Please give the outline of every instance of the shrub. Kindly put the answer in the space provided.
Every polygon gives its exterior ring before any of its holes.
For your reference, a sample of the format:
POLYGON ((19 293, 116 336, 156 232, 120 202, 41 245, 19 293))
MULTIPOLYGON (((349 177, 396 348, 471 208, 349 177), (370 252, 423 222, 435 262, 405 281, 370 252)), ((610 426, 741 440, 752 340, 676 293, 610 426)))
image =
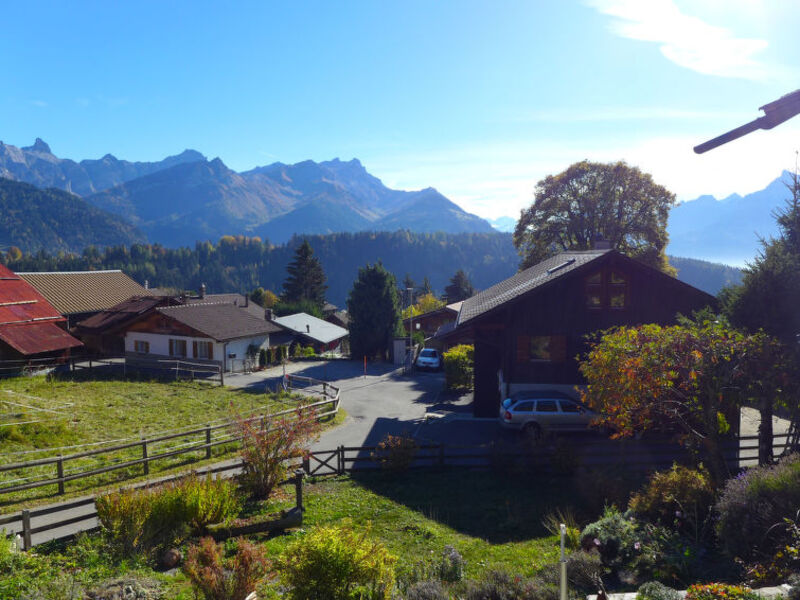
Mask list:
POLYGON ((262 348, 259 352, 259 362, 258 360, 259 367, 263 367, 262 368, 266 366, 268 362, 268 353, 267 349, 262 348))
POLYGON ((389 598, 394 582, 393 566, 396 560, 380 543, 367 539, 367 533, 357 534, 348 523, 341 526, 316 527, 288 546, 279 560, 281 581, 289 587, 288 597, 295 600, 347 600, 359 598, 366 594, 374 598, 389 598))
POLYGON ((709 584, 698 584, 692 585, 686 590, 685 600, 759 600, 759 596, 750 589, 745 587, 718 583, 713 583, 709 584))
POLYGON ((425 580, 413 584, 406 592, 404 596, 405 600, 449 600, 450 596, 439 580, 425 580))
POLYGON ((720 544, 729 555, 746 560, 752 560, 770 557, 790 541, 786 528, 781 526, 785 519, 794 519, 800 505, 800 455, 794 454, 774 465, 751 468, 734 478, 727 481, 715 508, 718 516, 717 533, 720 544))
POLYGON ((240 453, 242 460, 242 471, 239 478, 242 485, 253 497, 267 499, 274 488, 285 479, 289 467, 288 460, 306 454, 308 442, 317 435, 319 428, 315 413, 310 410, 298 410, 292 415, 287 415, 269 422, 268 427, 262 428, 259 419, 249 419, 236 415, 234 420, 238 435, 242 436, 242 447, 240 453))
POLYGON ((404 435, 396 436, 387 433, 385 438, 377 445, 376 449, 372 454, 372 459, 378 461, 383 468, 397 472, 407 470, 413 462, 419 449, 417 442, 412 437, 404 435))
POLYGON ((444 549, 439 562, 435 565, 434 570, 435 575, 442 581, 449 582, 457 582, 463 579, 466 562, 461 554, 452 546, 446 545, 444 549))
POLYGON ((470 345, 458 345, 445 352, 443 356, 446 387, 450 389, 460 389, 469 390, 473 388, 474 346, 470 345))
POLYGON ((637 516, 666 527, 672 527, 698 541, 708 536, 711 510, 714 502, 714 491, 708 471, 702 466, 695 470, 675 464, 670 470, 654 473, 642 489, 631 497, 629 507, 637 516))
POLYGON ((788 600, 800 600, 800 573, 796 573, 788 577, 787 584, 792 587, 789 591, 787 596, 788 600))
POLYGON ((98 517, 107 539, 115 550, 125 556, 146 552, 159 547, 177 543, 191 532, 202 533, 208 525, 233 518, 239 513, 241 506, 234 482, 224 479, 202 478, 193 475, 173 482, 155 487, 122 490, 101 495, 95 500, 98 517))
POLYGON ((207 600, 243 600, 255 589, 257 584, 267 572, 269 564, 261 549, 241 538, 237 543, 237 552, 231 560, 224 560, 222 546, 215 543, 211 537, 205 537, 196 545, 190 546, 183 569, 197 593, 207 600))
POLYGON ((309 346, 303 348, 302 351, 302 356, 305 357, 312 357, 316 356, 316 351, 315 353, 314 347, 309 345, 309 346))
POLYGON ((581 542, 583 549, 598 551, 603 565, 609 568, 627 582, 632 583, 650 578, 685 581, 690 578, 696 566, 698 552, 692 547, 687 545, 678 534, 658 525, 637 521, 631 514, 624 514, 613 508, 608 508, 601 519, 587 526, 581 534, 581 542))
MULTIPOLYGON (((603 573, 604 568, 597 552, 587 552, 582 550, 566 555, 568 581, 571 588, 584 593, 596 592, 598 584, 603 573)), ((547 585, 558 587, 560 580, 560 564, 557 562, 544 565, 535 579, 542 585, 547 585)))
POLYGON ((640 586, 637 593, 636 600, 681 600, 682 596, 678 591, 672 588, 668 587, 661 583, 656 581, 651 581, 640 586))
POLYGON ((501 572, 491 572, 482 582, 469 582, 464 599, 469 600, 557 600, 559 596, 558 586, 541 580, 528 580, 501 572))

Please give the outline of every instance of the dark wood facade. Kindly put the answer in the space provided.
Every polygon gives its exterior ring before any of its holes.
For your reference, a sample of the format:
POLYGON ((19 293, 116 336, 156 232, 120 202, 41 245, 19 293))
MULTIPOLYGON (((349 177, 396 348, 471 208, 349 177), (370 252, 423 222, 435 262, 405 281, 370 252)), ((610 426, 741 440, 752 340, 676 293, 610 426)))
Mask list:
POLYGON ((704 292, 615 252, 609 252, 593 261, 548 282, 473 319, 469 324, 475 346, 475 392, 474 411, 477 416, 492 417, 498 415, 500 397, 509 393, 515 384, 575 385, 583 383, 576 358, 586 352, 588 334, 619 325, 636 325, 646 323, 673 324, 678 313, 689 315, 693 311, 715 303, 715 299, 704 292), (502 370, 502 387, 498 376, 502 370))

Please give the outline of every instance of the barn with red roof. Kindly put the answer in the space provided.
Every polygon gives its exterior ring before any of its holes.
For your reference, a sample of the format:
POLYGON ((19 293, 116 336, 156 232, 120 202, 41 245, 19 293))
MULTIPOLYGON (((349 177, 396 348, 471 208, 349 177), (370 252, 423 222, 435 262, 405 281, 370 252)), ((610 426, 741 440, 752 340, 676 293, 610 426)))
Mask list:
MULTIPOLYGON (((81 342, 72 336, 65 330, 66 320, 35 288, 5 266, 0 265, 0 362, 18 361, 22 362, 37 359, 55 359, 68 357, 70 349, 82 346, 81 342)), ((7 369, 1 369, 0 374, 4 373, 7 369)))

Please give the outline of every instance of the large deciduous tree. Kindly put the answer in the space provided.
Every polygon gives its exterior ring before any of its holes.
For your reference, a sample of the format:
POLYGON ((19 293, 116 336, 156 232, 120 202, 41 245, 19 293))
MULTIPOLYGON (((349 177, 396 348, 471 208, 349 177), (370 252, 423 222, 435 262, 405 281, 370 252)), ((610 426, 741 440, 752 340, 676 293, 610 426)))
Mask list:
POLYGON ((288 276, 283 285, 284 289, 281 299, 284 303, 296 303, 308 300, 321 309, 325 305, 326 278, 319 259, 313 255, 313 251, 308 241, 304 240, 297 249, 294 257, 287 267, 288 276))
POLYGON ((751 397, 764 395, 766 387, 772 400, 781 393, 780 383, 785 379, 776 340, 762 333, 748 335, 734 329, 722 320, 698 320, 667 327, 653 324, 617 328, 604 332, 598 341, 593 342, 586 359, 581 362, 580 369, 589 384, 583 394, 584 401, 603 415, 599 421, 614 430, 616 438, 650 430, 677 428, 684 443, 703 450, 711 473, 719 483, 728 475, 722 443, 722 435, 729 430, 732 418, 738 420, 739 407, 751 397))
POLYGON ((394 335, 400 331, 400 305, 395 277, 379 262, 373 266, 369 264, 359 269, 358 276, 350 292, 347 304, 350 321, 350 337, 351 355, 355 357, 385 357, 394 335))
POLYGON ((675 196, 664 187, 655 183, 650 175, 622 162, 605 164, 583 161, 573 164, 560 174, 548 176, 536 184, 533 205, 522 211, 513 236, 514 242, 522 258, 520 269, 527 268, 561 251, 592 249, 595 240, 601 238, 610 243, 613 249, 674 275, 664 252, 668 239, 666 228, 669 211, 675 201, 675 196))
POLYGON ((474 295, 475 291, 466 273, 460 268, 450 280, 450 282, 445 288, 445 293, 448 303, 452 303, 462 301, 474 295))

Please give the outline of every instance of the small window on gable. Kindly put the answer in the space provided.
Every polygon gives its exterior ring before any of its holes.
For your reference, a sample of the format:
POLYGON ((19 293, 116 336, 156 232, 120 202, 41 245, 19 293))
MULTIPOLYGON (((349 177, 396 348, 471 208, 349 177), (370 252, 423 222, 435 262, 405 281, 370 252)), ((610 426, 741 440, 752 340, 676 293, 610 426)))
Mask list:
POLYGON ((624 309, 627 305, 627 280, 624 274, 616 271, 611 271, 609 275, 608 290, 608 303, 610 308, 615 309, 624 309))
POLYGON ((602 273, 598 272, 589 277, 586 281, 586 304, 588 308, 597 309, 603 307, 603 296, 602 273))

